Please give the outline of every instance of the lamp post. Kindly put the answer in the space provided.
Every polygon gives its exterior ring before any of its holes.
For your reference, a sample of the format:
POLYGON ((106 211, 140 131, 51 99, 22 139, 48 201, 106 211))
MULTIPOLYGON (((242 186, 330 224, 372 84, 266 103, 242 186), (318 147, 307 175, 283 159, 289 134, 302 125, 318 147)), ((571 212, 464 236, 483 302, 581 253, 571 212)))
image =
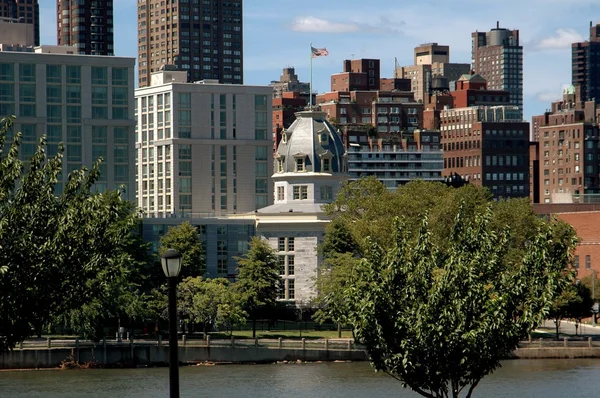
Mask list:
POLYGON ((179 372, 178 349, 177 326, 177 315, 176 292, 177 281, 181 268, 182 257, 180 253, 173 249, 167 249, 161 257, 162 268, 167 278, 168 292, 169 331, 169 374, 170 398, 179 398, 179 372))

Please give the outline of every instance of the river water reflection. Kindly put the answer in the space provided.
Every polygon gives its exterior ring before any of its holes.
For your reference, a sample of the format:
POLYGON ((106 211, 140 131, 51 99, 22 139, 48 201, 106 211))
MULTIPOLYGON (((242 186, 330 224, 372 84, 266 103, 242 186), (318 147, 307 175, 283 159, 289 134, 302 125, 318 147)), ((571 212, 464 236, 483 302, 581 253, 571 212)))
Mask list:
MULTIPOLYGON (((368 363, 351 363, 246 365, 183 367, 180 371, 182 397, 308 397, 346 398, 351 397, 418 397, 414 393, 401 387, 400 383, 383 374, 375 374, 368 363)), ((0 398, 35 397, 51 398, 58 397, 163 398, 168 396, 168 368, 153 368, 146 369, 57 371, 53 370, 31 371, 10 371, 0 372, 0 398)), ((514 360, 504 362, 503 367, 483 380, 475 391, 475 397, 536 397, 551 398, 556 397, 583 398, 600 396, 600 360, 514 360)))

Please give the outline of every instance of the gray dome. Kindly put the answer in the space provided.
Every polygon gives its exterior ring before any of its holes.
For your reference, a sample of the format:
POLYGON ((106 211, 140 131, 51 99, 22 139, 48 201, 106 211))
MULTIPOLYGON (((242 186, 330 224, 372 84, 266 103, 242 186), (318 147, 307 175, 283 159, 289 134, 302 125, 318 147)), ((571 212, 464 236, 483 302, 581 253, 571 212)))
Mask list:
POLYGON ((275 173, 288 173, 297 172, 297 159, 304 159, 304 172, 323 173, 346 173, 346 152, 341 137, 327 120, 325 112, 315 111, 304 111, 295 113, 296 119, 289 128, 283 131, 281 141, 277 149, 275 166, 275 173), (331 170, 322 170, 323 159, 327 159, 331 170))

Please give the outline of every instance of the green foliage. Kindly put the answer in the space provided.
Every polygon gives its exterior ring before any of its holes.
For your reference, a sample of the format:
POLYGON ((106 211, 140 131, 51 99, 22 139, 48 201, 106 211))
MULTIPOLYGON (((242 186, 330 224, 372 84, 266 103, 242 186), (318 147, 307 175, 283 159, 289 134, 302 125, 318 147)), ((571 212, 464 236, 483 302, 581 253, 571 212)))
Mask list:
MULTIPOLYGON (((98 327, 98 319, 126 309, 115 309, 114 302, 123 296, 114 296, 125 279, 129 280, 137 272, 135 262, 129 262, 132 251, 140 250, 129 245, 138 217, 131 204, 121 199, 119 192, 93 193, 92 188, 99 175, 99 163, 95 164, 89 171, 84 168, 71 172, 62 194, 54 195, 54 187, 63 168, 63 146, 55 157, 47 158, 45 151, 45 138, 41 138, 36 152, 25 164, 19 160, 20 133, 16 134, 11 145, 6 144, 6 138, 13 124, 13 118, 2 119, 0 130, 0 265, 5 271, 0 280, 0 351, 8 349, 34 332, 39 334, 46 325, 58 319, 72 325, 93 336, 98 327)), ((139 296, 133 288, 127 294, 139 296)))
POLYGON ((365 254, 357 269, 359 283, 347 288, 347 299, 350 310, 349 317, 359 341, 365 344, 375 368, 389 373, 420 394, 429 397, 455 397, 466 388, 468 398, 481 379, 501 365, 500 360, 510 353, 547 314, 556 291, 565 283, 563 275, 576 244, 574 233, 567 240, 555 240, 558 223, 538 222, 536 232, 521 249, 522 255, 518 262, 509 262, 511 238, 507 227, 499 231, 492 228, 494 217, 494 204, 490 203, 480 210, 463 201, 459 206, 453 225, 446 231, 434 228, 427 216, 423 217, 419 229, 414 231, 408 217, 394 219, 390 246, 383 246, 373 238, 366 239, 365 254), (440 242, 438 233, 446 237, 447 242, 440 242))
POLYGON ((358 283, 356 269, 360 260, 350 253, 337 253, 325 258, 324 265, 316 281, 317 295, 312 303, 317 309, 313 316, 314 320, 320 323, 326 322, 330 320, 341 326, 348 324, 348 315, 350 311, 346 297, 346 289, 354 284, 358 283))
MULTIPOLYGON (((236 324, 244 324, 247 314, 243 311, 240 297, 233 284, 224 278, 206 279, 199 277, 189 277, 182 280, 177 287, 177 309, 179 319, 189 322, 203 324, 205 333, 212 327, 230 327, 236 324)), ((154 291, 157 296, 156 302, 162 316, 168 318, 167 303, 167 295, 161 291, 154 291)))
MULTIPOLYGON (((559 329, 562 319, 569 318, 579 320, 585 317, 590 316, 593 303, 590 289, 582 283, 576 284, 569 284, 560 289, 555 296, 548 314, 548 318, 554 321, 556 329, 556 338, 559 339, 559 329)), ((569 275, 571 281, 573 278, 573 274, 569 275)))
POLYGON ((347 253, 356 254, 359 248, 351 233, 345 224, 339 220, 334 220, 327 225, 325 237, 323 242, 318 248, 321 255, 326 258, 334 256, 341 253, 347 253))
POLYGON ((205 274, 206 270, 205 255, 203 245, 198 236, 197 229, 187 221, 177 226, 169 228, 168 232, 160 239, 159 256, 163 254, 168 249, 174 249, 182 254, 182 267, 180 275, 181 279, 191 276, 201 276, 205 274))
POLYGON ((248 252, 243 257, 236 257, 239 268, 236 284, 244 308, 253 320, 253 333, 255 336, 255 322, 260 312, 275 306, 278 294, 280 278, 277 257, 273 249, 264 241, 255 236, 250 243, 248 252))

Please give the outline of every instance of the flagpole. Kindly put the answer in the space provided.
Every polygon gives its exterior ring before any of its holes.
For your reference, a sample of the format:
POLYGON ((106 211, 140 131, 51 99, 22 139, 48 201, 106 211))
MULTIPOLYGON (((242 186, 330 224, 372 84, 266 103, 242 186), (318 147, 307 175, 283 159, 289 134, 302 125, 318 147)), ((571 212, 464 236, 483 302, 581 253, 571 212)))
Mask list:
POLYGON ((313 71, 312 67, 313 60, 312 43, 310 43, 310 79, 309 98, 309 110, 312 111, 312 89, 313 71))

